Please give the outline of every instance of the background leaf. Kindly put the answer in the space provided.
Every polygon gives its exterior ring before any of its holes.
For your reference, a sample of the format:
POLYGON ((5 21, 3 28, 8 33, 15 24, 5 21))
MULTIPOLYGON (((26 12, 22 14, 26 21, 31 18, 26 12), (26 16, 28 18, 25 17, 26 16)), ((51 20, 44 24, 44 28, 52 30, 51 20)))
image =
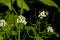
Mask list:
POLYGON ((28 12, 29 8, 27 4, 26 4, 24 0, 17 0, 17 5, 21 8, 22 6, 22 8, 27 10, 28 12))
POLYGON ((12 5, 15 1, 16 0, 12 0, 12 5))
POLYGON ((2 3, 9 7, 10 10, 12 10, 11 7, 11 0, 0 0, 0 3, 2 3))
POLYGON ((39 0, 40 2, 46 4, 44 5, 53 6, 57 8, 58 8, 59 12, 60 10, 57 4, 51 0, 39 0))

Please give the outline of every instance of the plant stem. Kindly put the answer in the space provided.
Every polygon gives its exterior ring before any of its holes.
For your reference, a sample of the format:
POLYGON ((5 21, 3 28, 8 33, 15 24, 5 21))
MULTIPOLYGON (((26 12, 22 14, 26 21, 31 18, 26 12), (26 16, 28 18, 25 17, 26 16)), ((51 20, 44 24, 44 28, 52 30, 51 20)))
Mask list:
POLYGON ((20 28, 18 31, 18 40, 20 40, 20 28))
POLYGON ((17 35, 15 35, 15 40, 17 40, 17 35))
POLYGON ((12 9, 16 14, 17 15, 18 14, 14 8, 13 7, 12 5, 12 9))
POLYGON ((39 18, 39 35, 40 33, 41 27, 41 23, 39 18))

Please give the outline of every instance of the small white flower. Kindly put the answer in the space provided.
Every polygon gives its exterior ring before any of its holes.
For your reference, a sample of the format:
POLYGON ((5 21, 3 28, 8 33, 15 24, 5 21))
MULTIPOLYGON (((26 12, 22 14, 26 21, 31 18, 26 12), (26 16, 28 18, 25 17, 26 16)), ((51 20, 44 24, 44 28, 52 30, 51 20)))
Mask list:
POLYGON ((48 26, 47 31, 48 32, 54 32, 53 28, 50 26, 48 26))
POLYGON ((23 23, 25 26, 27 24, 26 19, 24 16, 20 15, 19 17, 18 15, 17 23, 23 23))
POLYGON ((8 23, 4 21, 6 20, 1 19, 3 20, 0 20, 0 26, 6 26, 7 24, 8 23))
POLYGON ((39 12, 39 18, 41 16, 42 17, 46 17, 45 12, 46 11, 41 11, 43 12, 39 12))
POLYGON ((40 14, 40 16, 45 17, 46 17, 45 11, 42 11, 40 14))
POLYGON ((47 16, 48 14, 48 12, 42 11, 43 12, 39 12, 38 18, 39 16, 42 20, 42 18, 47 16))

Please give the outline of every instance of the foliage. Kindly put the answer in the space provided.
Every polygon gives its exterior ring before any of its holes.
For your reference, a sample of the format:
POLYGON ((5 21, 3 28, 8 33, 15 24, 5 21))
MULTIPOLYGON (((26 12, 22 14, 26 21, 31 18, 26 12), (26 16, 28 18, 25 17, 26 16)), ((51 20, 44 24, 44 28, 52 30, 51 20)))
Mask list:
POLYGON ((59 12, 60 10, 60 9, 58 5, 54 2, 51 0, 39 0, 40 2, 46 5, 50 6, 54 6, 54 7, 58 8, 59 12))
MULTIPOLYGON (((41 14, 41 15, 44 15, 42 16, 43 18, 39 18, 39 17, 37 18, 36 23, 34 24, 32 23, 32 24, 30 23, 31 25, 29 25, 29 26, 27 25, 28 23, 25 25, 23 23, 17 23, 17 18, 18 18, 18 12, 16 11, 16 9, 14 9, 13 4, 18 6, 19 8, 22 8, 18 10, 19 11, 20 10, 20 12, 19 12, 20 15, 23 15, 25 13, 23 11, 26 10, 27 12, 31 10, 25 1, 25 0, 0 0, 0 3, 3 3, 5 6, 8 6, 9 10, 6 11, 4 13, 5 13, 4 18, 7 21, 7 25, 5 26, 0 27, 0 40, 6 40, 9 39, 9 40, 13 40, 14 39, 14 40, 21 40, 23 39, 26 40, 26 37, 27 37, 26 35, 28 35, 28 37, 33 38, 34 40, 45 40, 43 39, 44 38, 46 39, 47 38, 51 37, 52 35, 54 35, 56 36, 59 37, 59 34, 54 31, 53 32, 47 32, 47 28, 49 25, 48 23, 47 20, 49 16, 47 15, 47 17, 45 19, 43 19, 44 17, 43 17, 45 14, 41 14), (41 31, 41 28, 42 27, 41 24, 45 24, 45 26, 44 26, 45 28, 43 29, 43 31, 41 31), (29 32, 31 32, 32 34, 31 36, 29 32), (16 4, 14 4, 14 2, 16 2, 16 4), (23 34, 21 34, 23 32, 23 34), (14 38, 12 36, 14 36, 14 38), (14 13, 16 13, 14 14, 14 13), (43 20, 45 20, 43 21, 43 20), (26 32, 24 33, 24 32, 26 32), (27 34, 25 35, 25 34, 27 34), (23 35, 21 36, 21 35, 23 35), (12 37, 12 38, 11 38, 12 37)), ((58 11, 60 11, 60 9, 59 6, 54 2, 52 0, 36 0, 36 1, 39 1, 41 3, 45 4, 45 5, 48 5, 48 6, 53 6, 55 7, 58 8, 58 11)), ((3 14, 0 14, 0 19, 2 18, 3 19, 2 16, 3 14)), ((33 0, 34 1, 34 0, 33 0)), ((50 25, 51 26, 51 25, 50 25)))
POLYGON ((12 10, 11 7, 12 9, 11 4, 11 0, 0 0, 0 3, 2 3, 8 6, 10 10, 12 10))
POLYGON ((29 10, 29 8, 27 4, 26 4, 24 0, 17 0, 17 4, 20 8, 24 9, 29 10))
POLYGON ((45 4, 45 5, 52 6, 59 8, 57 4, 51 0, 38 0, 41 2, 45 4))

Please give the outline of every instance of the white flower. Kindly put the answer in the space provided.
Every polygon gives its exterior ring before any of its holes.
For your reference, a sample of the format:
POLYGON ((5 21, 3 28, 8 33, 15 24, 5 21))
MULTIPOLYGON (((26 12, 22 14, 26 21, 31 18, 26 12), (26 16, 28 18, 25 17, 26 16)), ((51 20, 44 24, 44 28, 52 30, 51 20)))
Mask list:
POLYGON ((47 31, 48 32, 54 32, 53 28, 50 26, 48 26, 47 31))
POLYGON ((42 20, 42 18, 47 16, 48 15, 48 11, 47 13, 45 11, 39 12, 38 18, 39 16, 42 20))
POLYGON ((24 16, 20 15, 19 17, 18 15, 17 23, 23 23, 25 26, 27 24, 26 19, 24 16))
POLYGON ((0 26, 6 26, 7 24, 8 23, 4 21, 6 20, 1 19, 3 20, 0 20, 0 26))

